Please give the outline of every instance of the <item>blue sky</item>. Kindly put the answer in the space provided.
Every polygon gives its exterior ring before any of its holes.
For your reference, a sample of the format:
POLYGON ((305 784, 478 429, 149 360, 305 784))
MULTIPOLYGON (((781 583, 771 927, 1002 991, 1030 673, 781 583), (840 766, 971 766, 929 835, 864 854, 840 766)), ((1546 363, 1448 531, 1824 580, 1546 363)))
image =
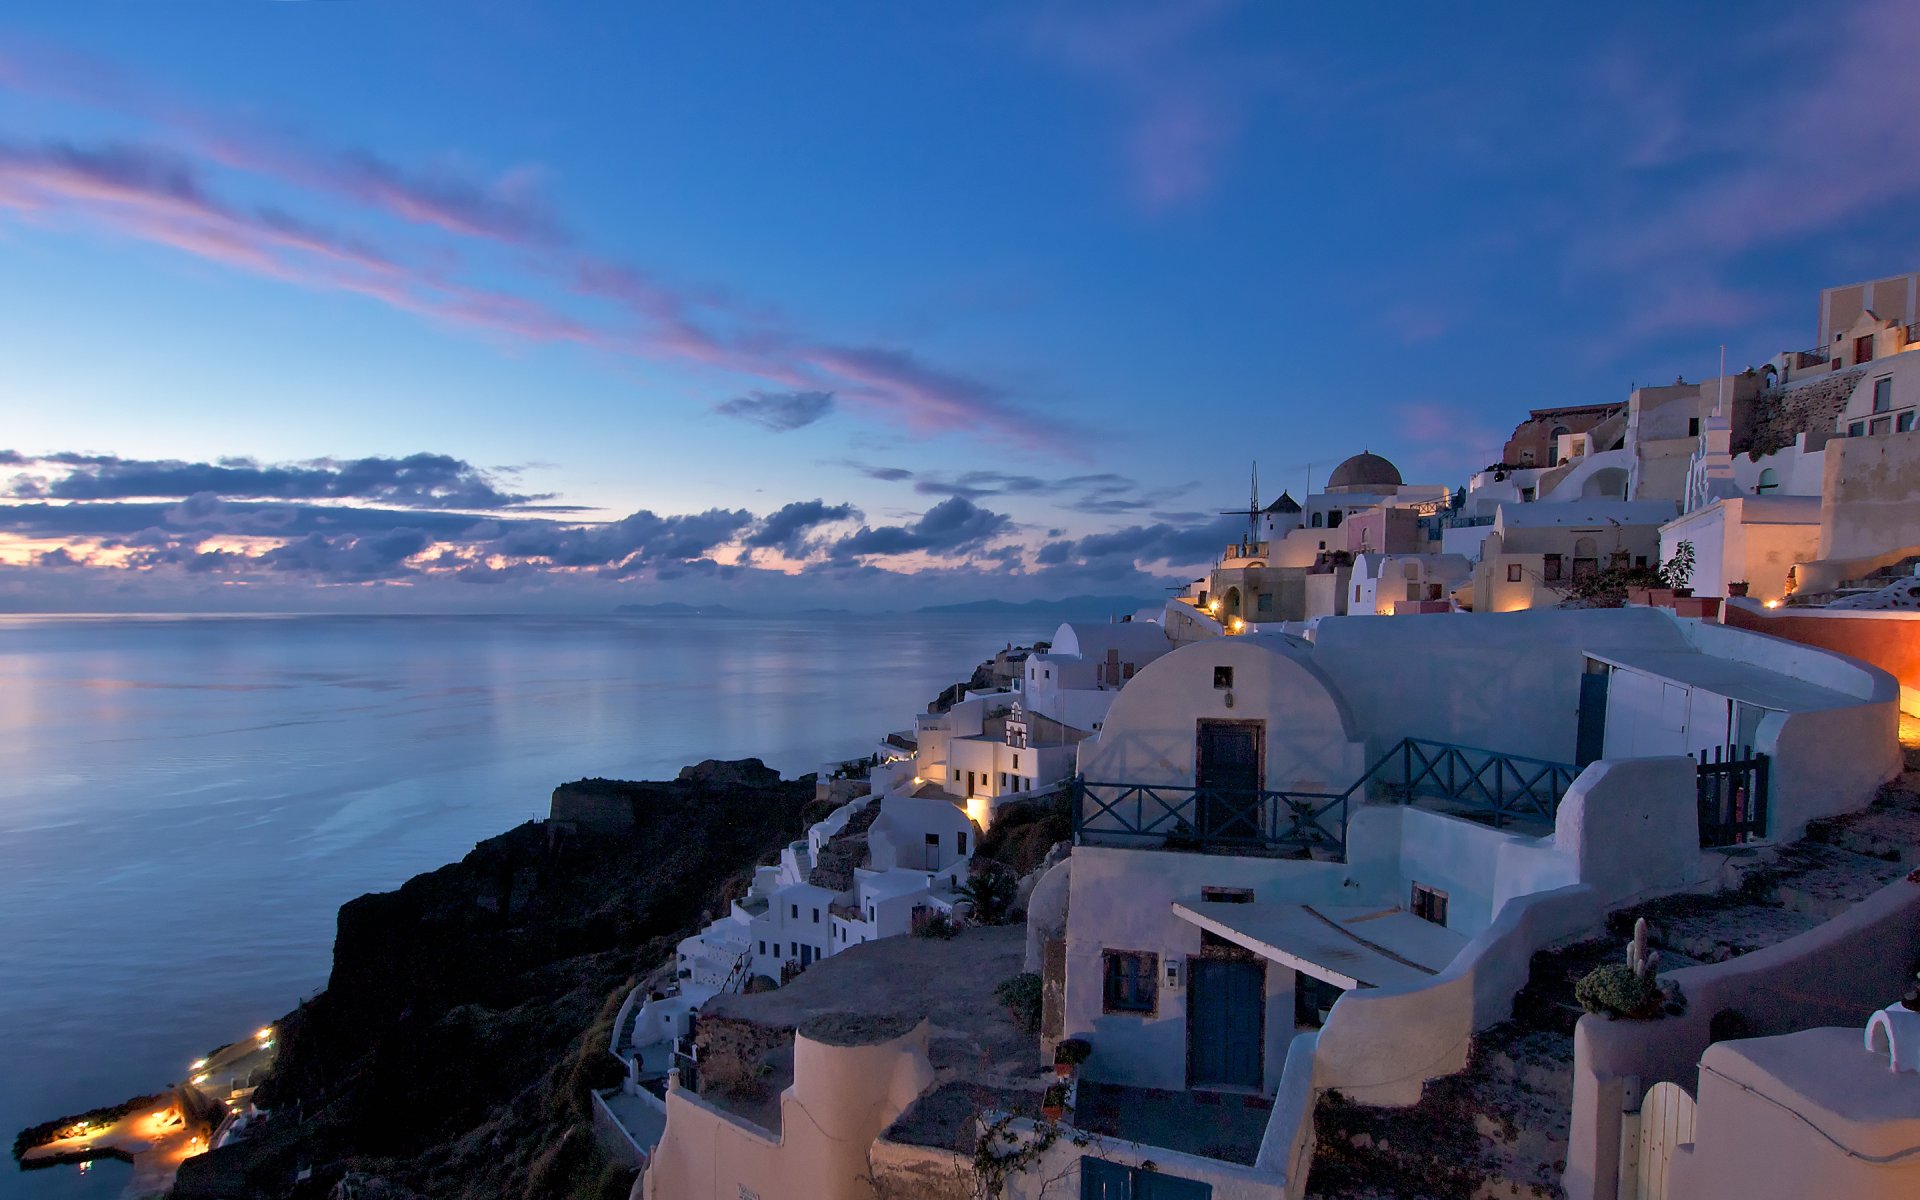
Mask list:
POLYGON ((337 3, 17 5, 0 18, 0 435, 0 607, 584 608, 656 600, 830 603, 866 607, 1080 590, 1147 593, 1202 564, 1256 457, 1272 492, 1365 446, 1398 460, 1410 481, 1455 483, 1491 458, 1526 407, 1623 399, 1631 382, 1708 374, 1722 342, 1736 366, 1811 342, 1817 289, 1915 266, 1920 14, 1896 0, 1847 5, 1389 6, 1386 10, 1199 2, 1129 5, 337 3))

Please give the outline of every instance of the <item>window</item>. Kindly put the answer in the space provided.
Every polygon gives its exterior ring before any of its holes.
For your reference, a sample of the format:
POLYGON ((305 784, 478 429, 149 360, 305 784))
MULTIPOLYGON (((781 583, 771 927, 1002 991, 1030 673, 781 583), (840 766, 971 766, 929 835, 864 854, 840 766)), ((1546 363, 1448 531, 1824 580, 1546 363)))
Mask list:
POLYGON ((1222 903, 1254 903, 1255 894, 1252 888, 1236 887, 1204 886, 1200 889, 1202 901, 1222 903))
POLYGON ((1361 599, 1361 586, 1356 585, 1354 589, 1353 601, 1358 604, 1361 599))
POLYGON ((1891 432, 1891 418, 1884 416, 1875 418, 1870 422, 1870 433, 1874 435, 1881 435, 1891 432))
POLYGON ((1521 564, 1517 563, 1509 563, 1507 570, 1507 581, 1513 583, 1521 582, 1523 577, 1523 569, 1521 564))
POLYGON ((1883 377, 1876 380, 1874 386, 1872 412, 1877 414, 1891 411, 1891 377, 1883 377))
POLYGON ((1157 987, 1158 955, 1150 952, 1105 951, 1103 955, 1104 965, 1104 1011, 1110 1013, 1154 1013, 1157 1007, 1157 987))
POLYGON ((1854 361, 1856 364, 1868 362, 1873 359, 1873 350, 1874 340, 1872 335, 1865 335, 1855 339, 1854 361))
POLYGON ((957 783, 961 778, 961 774, 960 770, 956 768, 953 773, 953 778, 957 783))
POLYGON ((1312 528, 1319 528, 1323 526, 1323 514, 1316 512, 1312 514, 1311 523, 1312 528))
POLYGON ((758 950, 761 955, 765 955, 767 952, 767 943, 762 939, 758 944, 758 950))
POLYGON ((1536 489, 1532 487, 1525 487, 1520 490, 1520 495, 1522 502, 1533 502, 1536 497, 1536 489))
POLYGON ((790 904, 790 918, 797 921, 798 915, 798 908, 797 904, 790 904))
MULTIPOLYGON (((1271 594, 1262 593, 1258 595, 1256 605, 1257 611, 1267 613, 1273 611, 1273 598, 1271 594)), ((1133 664, 1128 663, 1125 669, 1125 676, 1130 678, 1133 671, 1133 664)))
POLYGON ((1019 768, 1019 754, 1015 752, 1012 756, 1012 767, 1016 772, 1019 768))
POLYGON ((1215 689, 1225 690, 1233 688, 1233 668, 1229 666, 1215 666, 1213 672, 1213 685, 1215 689))
POLYGON ((928 833, 924 835, 924 841, 928 850, 937 854, 939 839, 937 833, 928 833))
POLYGON ((812 909, 812 921, 817 924, 820 923, 821 911, 817 907, 812 909))
POLYGON ((1410 601, 1416 601, 1420 599, 1422 594, 1422 589, 1420 584, 1416 582, 1405 583, 1406 599, 1410 601))
POLYGON ((1545 580, 1549 582, 1558 582, 1563 578, 1564 558, 1559 554, 1546 554, 1543 560, 1543 575, 1545 580))
POLYGON ((1761 472, 1756 485, 1756 492, 1763 493, 1777 489, 1779 485, 1778 481, 1777 472, 1774 468, 1766 468, 1761 472))
POLYGON ((1443 926, 1447 924, 1448 893, 1417 883, 1412 884, 1410 909, 1414 915, 1430 922, 1443 926))
POLYGON ((1697 416, 1688 420, 1688 436, 1693 437, 1697 437, 1700 432, 1700 420, 1697 416))
POLYGON ((967 834, 964 830, 955 833, 956 845, 956 850, 959 855, 964 856, 967 852, 967 834))
POLYGON ((1338 510, 1328 512, 1326 526, 1329 529, 1338 527, 1341 523, 1344 514, 1338 510))
POLYGON ((1896 432, 1910 432, 1915 430, 1915 410, 1909 409, 1896 415, 1896 432))
POLYGON ((1866 422, 1862 421, 1854 421, 1848 427, 1848 436, 1855 437, 1861 437, 1866 435, 1866 422))

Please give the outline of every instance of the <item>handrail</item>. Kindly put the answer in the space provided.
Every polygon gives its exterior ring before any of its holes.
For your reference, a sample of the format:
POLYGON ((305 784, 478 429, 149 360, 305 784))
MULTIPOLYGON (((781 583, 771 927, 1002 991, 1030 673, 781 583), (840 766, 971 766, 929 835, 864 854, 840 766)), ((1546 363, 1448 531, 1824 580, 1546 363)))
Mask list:
POLYGON ((1404 738, 1380 756, 1344 792, 1224 789, 1189 785, 1089 781, 1074 777, 1074 834, 1106 840, 1146 840, 1169 848, 1218 849, 1240 851, 1316 850, 1345 856, 1351 798, 1373 782, 1398 789, 1400 802, 1436 798, 1490 814, 1495 828, 1518 816, 1551 819, 1580 769, 1571 764, 1422 739, 1404 738))

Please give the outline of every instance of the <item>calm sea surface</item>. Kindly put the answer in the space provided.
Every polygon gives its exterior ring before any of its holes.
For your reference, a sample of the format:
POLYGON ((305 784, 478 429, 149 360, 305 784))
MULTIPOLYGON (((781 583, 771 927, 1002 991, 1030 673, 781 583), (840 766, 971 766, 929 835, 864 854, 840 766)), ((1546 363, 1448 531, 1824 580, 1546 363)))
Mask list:
MULTIPOLYGON (((0 1118, 4 1138, 31 1122, 118 1100, 180 1078, 187 1063, 214 1045, 238 1038, 325 983, 337 905, 462 856, 478 841, 545 812, 552 787, 579 777, 665 778, 698 759, 758 756, 790 776, 869 749, 876 735, 906 726, 930 697, 1005 643, 1047 636, 1052 621, 1002 615, 762 618, 737 617, 473 618, 404 617, 0 618, 0 1118)), ((0 1161, 0 1197, 115 1196, 127 1177, 118 1163, 20 1174, 0 1161)))

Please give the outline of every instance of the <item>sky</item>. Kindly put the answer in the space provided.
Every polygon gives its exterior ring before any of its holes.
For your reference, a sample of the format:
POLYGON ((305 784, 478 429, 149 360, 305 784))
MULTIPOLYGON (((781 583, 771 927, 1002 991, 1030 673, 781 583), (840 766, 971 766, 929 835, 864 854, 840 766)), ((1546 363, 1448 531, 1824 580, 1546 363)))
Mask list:
POLYGON ((1306 491, 1361 448, 1392 457, 1409 482, 1462 484, 1533 406, 1623 401, 1633 383, 1699 377, 1812 344, 1819 289, 1920 267, 1920 7, 1910 3, 1300 6, 1207 0, 941 5, 317 0, 138 4, 68 0, 0 12, 0 610, 601 611, 625 602, 878 608, 1089 593, 1149 596, 1198 572, 1232 535, 1257 461, 1263 498, 1306 491))

